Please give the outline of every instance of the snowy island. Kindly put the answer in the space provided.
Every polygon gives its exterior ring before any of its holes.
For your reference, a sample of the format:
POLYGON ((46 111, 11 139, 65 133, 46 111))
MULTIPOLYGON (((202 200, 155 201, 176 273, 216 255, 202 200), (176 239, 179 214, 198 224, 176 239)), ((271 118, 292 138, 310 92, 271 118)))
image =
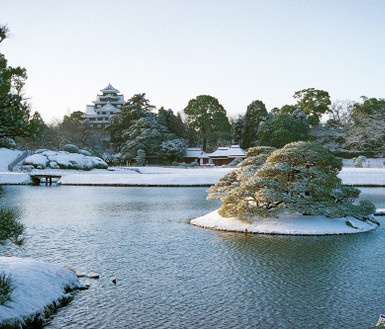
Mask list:
POLYGON ((323 216, 306 216, 299 214, 291 214, 281 215, 279 219, 273 218, 268 218, 257 220, 251 223, 246 221, 241 221, 236 217, 230 217, 228 218, 220 216, 217 210, 210 213, 190 221, 192 225, 204 228, 232 232, 286 235, 325 235, 346 234, 366 232, 376 229, 378 225, 370 220, 362 221, 352 217, 334 218, 330 218, 323 216))
POLYGON ((238 164, 238 170, 233 171, 220 178, 219 182, 209 189, 208 200, 222 200, 222 205, 220 209, 190 221, 192 225, 218 230, 249 233, 299 235, 322 235, 360 233, 376 229, 379 224, 373 215, 376 210, 374 204, 365 200, 357 204, 353 201, 358 198, 360 191, 356 188, 342 185, 341 179, 336 176, 342 168, 342 161, 333 156, 330 152, 318 144, 309 142, 288 143, 284 148, 277 150, 271 147, 254 147, 249 149, 244 160, 238 164))

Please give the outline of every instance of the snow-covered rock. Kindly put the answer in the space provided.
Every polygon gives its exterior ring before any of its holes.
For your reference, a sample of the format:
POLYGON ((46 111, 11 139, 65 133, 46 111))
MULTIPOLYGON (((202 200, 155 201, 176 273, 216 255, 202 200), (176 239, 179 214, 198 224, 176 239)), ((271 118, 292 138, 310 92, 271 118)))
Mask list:
POLYGON ((292 235, 323 235, 346 234, 357 233, 369 231, 376 229, 378 225, 370 221, 362 221, 352 217, 336 218, 330 218, 323 216, 306 216, 299 214, 281 214, 278 219, 272 218, 258 219, 251 223, 246 221, 242 221, 235 217, 226 218, 219 215, 217 210, 210 213, 192 220, 189 222, 193 225, 206 228, 225 231, 249 233, 271 234, 292 235))
POLYGON ((24 152, 21 151, 19 150, 12 150, 7 148, 1 147, 0 150, 0 171, 8 171, 8 165, 13 161, 24 152))
POLYGON ((0 327, 5 325, 16 324, 23 325, 31 321, 35 318, 40 318, 44 321, 45 312, 50 306, 58 307, 63 299, 69 298, 70 294, 65 292, 82 287, 77 278, 76 274, 68 268, 58 265, 50 264, 42 261, 12 257, 0 257, 0 272, 11 275, 13 283, 15 288, 11 295, 11 300, 0 306, 0 327))
POLYGON ((44 169, 48 166, 53 169, 65 169, 90 170, 95 168, 98 169, 107 169, 108 167, 107 163, 100 158, 92 156, 87 156, 82 154, 76 153, 72 153, 65 151, 58 151, 58 152, 47 150, 41 150, 40 153, 30 156, 25 159, 23 163, 26 165, 32 165, 36 168, 40 167, 44 169))
POLYGON ((23 165, 31 165, 35 167, 35 168, 40 167, 44 169, 47 165, 49 160, 48 159, 45 155, 41 154, 34 154, 28 157, 23 161, 23 165))

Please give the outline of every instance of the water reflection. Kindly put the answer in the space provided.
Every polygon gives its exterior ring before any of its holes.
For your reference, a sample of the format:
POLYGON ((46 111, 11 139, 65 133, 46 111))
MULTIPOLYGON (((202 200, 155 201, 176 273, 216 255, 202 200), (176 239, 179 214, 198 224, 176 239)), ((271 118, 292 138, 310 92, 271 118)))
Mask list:
MULTIPOLYGON (((358 235, 315 237, 299 237, 240 234, 211 231, 188 225, 188 219, 213 211, 219 203, 207 202, 205 188, 157 188, 73 187, 57 186, 53 187, 11 186, 6 188, 1 203, 18 207, 22 220, 28 226, 28 240, 24 249, 18 250, 9 246, 1 249, 2 254, 28 256, 69 265, 81 272, 99 272, 101 280, 91 282, 90 290, 79 293, 70 305, 60 310, 54 317, 48 328, 280 328, 364 328, 376 323, 379 314, 384 312, 385 302, 382 291, 385 275, 382 262, 385 239, 382 226, 376 231, 358 235), (117 286, 111 283, 111 277, 117 277, 117 286)), ((379 195, 374 191, 363 192, 363 196, 382 202, 382 189, 379 195)))

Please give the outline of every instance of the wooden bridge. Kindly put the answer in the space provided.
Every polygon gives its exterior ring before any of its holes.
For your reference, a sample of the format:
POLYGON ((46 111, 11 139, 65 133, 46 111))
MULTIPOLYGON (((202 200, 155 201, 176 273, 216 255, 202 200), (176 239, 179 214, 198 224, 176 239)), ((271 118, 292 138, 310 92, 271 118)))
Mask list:
POLYGON ((43 181, 45 184, 46 185, 52 185, 52 184, 54 180, 58 181, 61 177, 61 175, 59 174, 42 174, 38 173, 40 174, 29 174, 32 180, 32 183, 35 185, 40 185, 43 181))

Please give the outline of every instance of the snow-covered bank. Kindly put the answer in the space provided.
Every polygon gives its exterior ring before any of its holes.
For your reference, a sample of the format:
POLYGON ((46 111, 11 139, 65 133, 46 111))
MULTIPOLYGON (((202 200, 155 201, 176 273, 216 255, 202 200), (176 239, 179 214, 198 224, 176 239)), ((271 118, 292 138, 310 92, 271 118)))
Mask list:
MULTIPOLYGON (((60 183, 64 185, 73 185, 138 186, 205 186, 212 185, 218 182, 219 178, 235 168, 224 168, 220 167, 206 168, 185 168, 163 167, 130 167, 126 168, 111 168, 112 170, 95 169, 90 171, 70 170, 59 169, 57 170, 33 170, 32 173, 54 173, 62 175, 60 183)), ((342 179, 343 184, 359 186, 385 186, 385 168, 343 168, 338 176, 342 179)), ((27 173, 15 173, 6 171, 0 172, 0 184, 31 184, 31 179, 27 173)))
POLYGON ((65 267, 31 259, 25 259, 13 257, 0 257, 0 272, 11 274, 15 289, 11 295, 11 300, 0 306, 0 328, 7 325, 17 327, 36 321, 43 321, 50 308, 59 307, 62 300, 72 297, 67 291, 82 287, 79 282, 75 273, 65 267))
POLYGON ((344 167, 338 175, 339 178, 341 178, 343 184, 347 185, 362 186, 385 186, 385 168, 346 168, 344 167))
POLYGON ((235 217, 229 218, 225 218, 219 215, 217 210, 210 213, 192 220, 189 222, 193 225, 205 228, 227 231, 236 232, 268 234, 295 235, 326 235, 359 233, 369 231, 376 229, 379 226, 371 222, 364 222, 351 217, 343 218, 328 218, 324 216, 304 216, 300 214, 289 214, 281 215, 279 219, 269 218, 258 220, 252 223, 241 221, 235 217), (355 228, 345 224, 348 220, 355 228))
POLYGON ((139 168, 140 172, 144 172, 146 173, 139 174, 132 170, 124 172, 122 171, 118 173, 110 172, 104 173, 100 172, 94 175, 80 174, 64 174, 58 182, 63 185, 79 185, 132 186, 208 186, 214 184, 224 175, 229 171, 234 169, 230 168, 193 168, 186 169, 174 168, 144 167, 146 168, 139 168))
POLYGON ((26 173, 6 172, 0 172, 0 185, 14 185, 27 184, 31 184, 32 182, 31 177, 26 173))

